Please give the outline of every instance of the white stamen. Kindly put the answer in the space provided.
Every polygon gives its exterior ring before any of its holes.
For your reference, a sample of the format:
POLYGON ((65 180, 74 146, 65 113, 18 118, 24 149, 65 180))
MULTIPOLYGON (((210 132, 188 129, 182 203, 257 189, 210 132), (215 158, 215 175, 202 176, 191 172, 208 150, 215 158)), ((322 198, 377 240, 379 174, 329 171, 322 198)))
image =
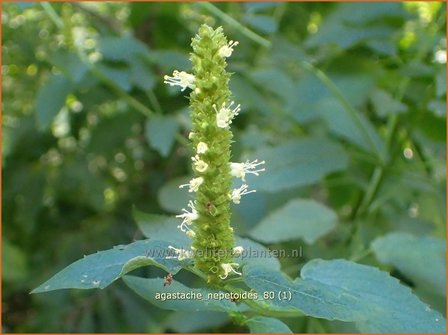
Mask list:
POLYGON ((165 258, 170 259, 176 259, 176 258, 180 261, 190 258, 192 258, 193 254, 193 253, 191 250, 179 249, 172 246, 168 246, 169 249, 174 250, 176 256, 169 256, 165 258))
POLYGON ((216 113, 217 126, 221 128, 226 128, 231 124, 234 117, 238 115, 241 109, 239 103, 235 108, 231 109, 234 103, 234 101, 233 101, 226 107, 224 102, 219 110, 218 110, 215 104, 213 107, 215 110, 217 114, 216 113))
POLYGON ((189 192, 197 192, 200 186, 204 181, 203 177, 197 177, 199 178, 194 178, 187 184, 183 184, 178 187, 181 188, 189 186, 189 192))
POLYGON ((183 91, 188 87, 192 89, 196 88, 195 87, 194 83, 195 79, 194 75, 187 73, 183 71, 180 72, 176 70, 174 71, 173 72, 173 76, 171 77, 167 75, 164 76, 164 83, 165 83, 171 86, 179 86, 183 89, 180 91, 183 91))
POLYGON ((256 192, 256 190, 247 191, 248 187, 248 185, 244 184, 239 188, 238 189, 234 189, 230 195, 229 195, 231 199, 235 204, 239 204, 241 199, 241 196, 247 194, 256 192))
POLYGON ((233 268, 235 267, 239 267, 239 264, 235 263, 223 263, 225 264, 221 264, 221 268, 224 270, 224 274, 219 276, 221 279, 225 279, 228 277, 229 273, 234 273, 238 275, 242 275, 242 273, 238 272, 233 268))
POLYGON ((181 214, 175 216, 183 220, 181 224, 177 227, 183 232, 186 232, 192 229, 187 226, 191 225, 194 220, 198 219, 199 216, 195 208, 193 201, 189 200, 188 207, 190 207, 191 211, 190 213, 187 209, 183 209, 181 210, 185 213, 181 214))
POLYGON ((242 163, 230 163, 231 171, 231 175, 235 177, 240 178, 244 181, 245 181, 245 175, 248 174, 253 174, 257 176, 259 175, 259 172, 265 171, 265 168, 259 169, 255 169, 260 165, 265 164, 265 161, 258 162, 258 160, 255 160, 251 162, 250 163, 248 159, 246 162, 242 163))
POLYGON ((225 58, 230 57, 233 51, 233 48, 239 44, 239 42, 237 41, 231 41, 233 40, 229 41, 227 45, 221 47, 218 52, 221 57, 225 58))

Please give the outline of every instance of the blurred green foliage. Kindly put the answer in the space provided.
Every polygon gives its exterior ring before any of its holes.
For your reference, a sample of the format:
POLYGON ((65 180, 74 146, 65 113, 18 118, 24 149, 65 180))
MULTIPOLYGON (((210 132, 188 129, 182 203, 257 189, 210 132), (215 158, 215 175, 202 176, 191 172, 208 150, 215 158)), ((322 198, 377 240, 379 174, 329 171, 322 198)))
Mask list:
MULTIPOLYGON (((152 3, 76 3, 2 3, 2 116, 3 330, 7 332, 217 332, 244 332, 248 329, 231 323, 224 314, 210 311, 207 317, 186 311, 168 312, 148 304, 118 282, 104 291, 62 291, 30 296, 28 292, 61 268, 85 254, 143 237, 132 219, 133 206, 147 213, 176 213, 187 202, 176 186, 190 173, 189 154, 186 137, 190 127, 187 103, 182 94, 162 84, 163 75, 176 69, 189 71, 189 40, 201 23, 223 26, 229 38, 240 42, 230 61, 232 92, 244 109, 235 123, 234 158, 256 157, 267 160, 267 174, 251 182, 259 191, 233 210, 236 233, 270 243, 271 247, 293 248, 305 241, 303 259, 282 259, 283 270, 295 277, 299 266, 316 257, 327 259, 344 258, 381 267, 412 287, 421 299, 445 314, 445 268, 424 265, 428 258, 442 257, 445 251, 445 203, 446 67, 445 4, 440 2, 398 3, 152 3), (292 229, 296 218, 300 229, 288 238, 277 232, 272 217, 292 229), (306 221, 318 216, 330 217, 331 224, 314 225, 307 231, 306 221)), ((294 332, 336 332, 353 331, 352 325, 309 318, 284 320, 294 332)), ((277 321, 259 317, 258 322, 267 327, 275 327, 277 321)), ((138 271, 147 276, 156 276, 160 271, 151 268, 138 271)), ((181 273, 177 276, 187 282, 193 279, 181 273)), ((255 332, 259 327, 254 320, 249 326, 255 332)))

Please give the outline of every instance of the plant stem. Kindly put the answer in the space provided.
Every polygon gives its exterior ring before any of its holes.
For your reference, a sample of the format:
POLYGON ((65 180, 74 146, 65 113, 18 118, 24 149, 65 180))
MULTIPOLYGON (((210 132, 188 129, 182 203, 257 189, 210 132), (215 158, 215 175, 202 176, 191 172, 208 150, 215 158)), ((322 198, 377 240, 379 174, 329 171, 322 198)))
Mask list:
POLYGON ((50 3, 46 2, 41 2, 40 4, 44 11, 50 19, 58 28, 62 29, 64 25, 62 20, 54 9, 50 3))
POLYGON ((362 122, 358 115, 357 111, 342 93, 335 83, 322 71, 310 63, 305 61, 299 61, 303 68, 304 68, 313 74, 325 85, 341 104, 348 113, 350 117, 355 123, 361 132, 362 135, 369 145, 371 150, 375 152, 378 159, 382 162, 384 162, 384 154, 379 151, 375 143, 370 134, 362 122))

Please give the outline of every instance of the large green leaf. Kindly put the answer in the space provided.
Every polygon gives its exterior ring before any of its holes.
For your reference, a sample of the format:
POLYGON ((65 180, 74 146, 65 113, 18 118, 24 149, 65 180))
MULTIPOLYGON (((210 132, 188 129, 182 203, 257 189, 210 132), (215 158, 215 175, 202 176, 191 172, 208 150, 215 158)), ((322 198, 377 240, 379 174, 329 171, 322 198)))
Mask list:
POLYGON ((300 238, 309 244, 311 244, 334 228, 336 224, 337 218, 336 214, 330 209, 323 205, 313 200, 293 199, 279 209, 271 213, 264 219, 250 232, 250 236, 257 240, 268 243, 273 243, 297 239, 300 238))
POLYGON ((275 192, 290 188, 309 185, 318 182, 329 173, 345 169, 347 165, 347 155, 341 146, 329 140, 321 138, 301 138, 288 141, 277 146, 261 148, 253 156, 259 159, 266 161, 265 167, 266 171, 256 178, 250 178, 250 183, 255 189, 270 192, 275 192))
POLYGON ((172 147, 175 140, 175 136, 179 128, 179 125, 175 118, 171 116, 154 116, 147 120, 145 134, 148 142, 151 147, 159 152, 163 157, 167 157, 170 152, 172 147))
POLYGON ((238 311, 237 305, 229 299, 219 298, 219 294, 224 294, 225 292, 212 289, 202 288, 191 288, 184 285, 177 280, 173 280, 171 284, 164 286, 164 279, 160 278, 144 278, 133 276, 126 276, 122 279, 133 291, 159 308, 172 310, 195 311, 238 311), (216 298, 213 294, 217 294, 216 298))
POLYGON ((54 118, 65 104, 67 96, 71 91, 73 85, 71 81, 62 75, 51 75, 39 90, 36 99, 36 113, 38 126, 42 129, 44 129, 48 127, 54 118))
POLYGON ((164 241, 148 240, 141 240, 130 244, 117 246, 112 249, 98 252, 85 257, 73 263, 36 288, 30 293, 38 293, 61 289, 76 288, 81 289, 104 288, 128 272, 143 266, 154 265, 172 273, 178 272, 181 267, 181 263, 176 259, 166 257, 174 255, 168 248, 169 243, 164 241))
POLYGON ((442 295, 446 294, 446 277, 445 258, 446 246, 444 240, 434 238, 425 236, 419 237, 406 233, 392 233, 376 239, 372 244, 373 251, 380 262, 387 264, 391 264, 411 280, 417 284, 429 289, 434 292, 442 295))
POLYGON ((445 320, 442 315, 432 310, 415 296, 408 287, 403 286, 395 279, 373 267, 358 264, 343 260, 326 261, 322 260, 313 260, 305 265, 301 271, 301 278, 294 281, 287 279, 280 272, 257 266, 248 266, 243 269, 243 274, 246 284, 261 294, 265 292, 274 292, 275 296, 271 303, 278 306, 290 306, 298 309, 307 315, 319 318, 352 322, 356 322, 357 326, 361 332, 387 333, 445 333, 445 320), (285 300, 283 294, 277 292, 287 292, 285 300))
POLYGON ((277 333, 284 334, 293 332, 284 323, 277 319, 268 317, 258 316, 252 318, 247 321, 247 325, 248 325, 251 333, 263 333, 268 334, 277 333))

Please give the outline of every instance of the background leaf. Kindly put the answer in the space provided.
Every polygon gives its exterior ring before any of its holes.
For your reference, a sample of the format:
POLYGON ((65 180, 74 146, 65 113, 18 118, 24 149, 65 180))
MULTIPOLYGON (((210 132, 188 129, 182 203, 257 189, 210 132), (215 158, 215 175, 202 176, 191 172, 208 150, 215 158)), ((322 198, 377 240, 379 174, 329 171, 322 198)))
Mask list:
POLYGON ((264 219, 250 232, 250 236, 260 241, 267 243, 274 243, 302 238, 306 243, 311 244, 334 228, 337 220, 337 217, 333 211, 313 200, 293 199, 279 209, 271 213, 264 219))
POLYGON ((272 147, 261 148, 252 156, 261 158, 266 161, 265 167, 266 171, 260 176, 255 179, 250 180, 255 189, 270 192, 276 192, 294 187, 309 185, 317 182, 329 173, 344 169, 347 165, 347 157, 343 149, 337 144, 326 139, 310 138, 303 138, 301 139, 291 140, 285 143, 272 147))
POLYGON ((425 236, 421 237, 414 236, 406 233, 392 233, 376 239, 372 244, 372 248, 379 261, 383 263, 392 265, 407 277, 418 285, 429 289, 437 294, 446 295, 445 266, 445 252, 446 248, 445 241, 425 236))
POLYGON ((445 333, 445 320, 442 315, 432 310, 413 295, 409 288, 400 285, 398 281, 387 274, 379 271, 375 268, 342 260, 325 261, 321 260, 315 260, 306 264, 301 271, 301 278, 293 282, 285 278, 281 273, 254 266, 244 267, 244 280, 248 286, 255 289, 260 294, 271 291, 277 292, 282 291, 291 293, 291 300, 279 300, 275 297, 272 303, 279 306, 291 306, 297 308, 310 316, 321 318, 356 322, 360 332, 373 332, 386 333, 393 332, 416 333, 445 333))
POLYGON ((147 121, 145 134, 149 144, 152 148, 158 151, 161 155, 165 157, 169 154, 175 139, 175 136, 179 128, 179 124, 174 117, 162 116, 153 116, 147 121))
POLYGON ((38 125, 42 130, 48 127, 54 118, 65 104, 66 99, 72 88, 72 82, 62 75, 50 75, 45 84, 39 90, 36 97, 36 113, 38 125))

